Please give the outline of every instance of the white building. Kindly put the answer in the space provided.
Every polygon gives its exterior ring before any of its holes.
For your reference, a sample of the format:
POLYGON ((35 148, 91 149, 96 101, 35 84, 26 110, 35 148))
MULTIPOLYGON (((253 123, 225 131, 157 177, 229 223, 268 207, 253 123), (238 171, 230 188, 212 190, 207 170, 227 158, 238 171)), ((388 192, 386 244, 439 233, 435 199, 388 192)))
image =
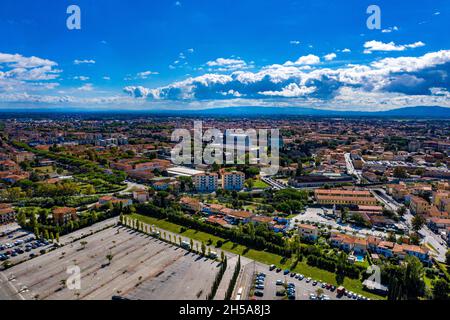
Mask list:
POLYGON ((217 190, 218 184, 218 177, 217 173, 201 173, 194 175, 192 178, 195 189, 199 192, 212 192, 217 190))
POLYGON ((236 190, 238 191, 243 189, 244 188, 245 178, 245 174, 241 172, 236 171, 232 171, 230 172, 224 172, 222 175, 222 188, 226 190, 236 190))

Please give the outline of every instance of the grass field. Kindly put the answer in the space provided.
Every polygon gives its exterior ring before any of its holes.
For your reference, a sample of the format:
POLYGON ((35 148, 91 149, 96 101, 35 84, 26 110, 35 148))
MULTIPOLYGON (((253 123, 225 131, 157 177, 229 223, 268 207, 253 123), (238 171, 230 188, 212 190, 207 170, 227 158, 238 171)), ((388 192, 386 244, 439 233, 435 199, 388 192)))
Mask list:
POLYGON ((257 179, 259 180, 255 180, 253 186, 254 189, 264 189, 269 187, 269 185, 261 180, 257 179))
MULTIPOLYGON (((174 233, 180 234, 198 241, 206 242, 211 241, 215 246, 219 240, 223 242, 221 249, 233 253, 238 254, 265 264, 269 265, 273 264, 284 269, 290 269, 293 262, 291 259, 286 259, 279 255, 264 251, 254 250, 227 240, 204 232, 191 229, 184 230, 182 226, 163 220, 137 214, 133 214, 131 217, 146 223, 151 224, 174 233)), ((292 271, 303 274, 308 277, 335 285, 337 285, 335 274, 325 270, 310 266, 304 261, 298 263, 296 267, 292 271)), ((346 289, 373 299, 383 299, 383 297, 364 291, 361 281, 345 277, 343 285, 346 289)))

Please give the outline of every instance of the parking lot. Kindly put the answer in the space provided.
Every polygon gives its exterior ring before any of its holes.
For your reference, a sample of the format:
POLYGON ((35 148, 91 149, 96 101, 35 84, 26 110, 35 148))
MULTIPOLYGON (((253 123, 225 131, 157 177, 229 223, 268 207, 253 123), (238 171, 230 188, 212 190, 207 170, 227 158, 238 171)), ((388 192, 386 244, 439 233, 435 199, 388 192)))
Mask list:
POLYGON ((358 296, 352 297, 345 295, 338 296, 337 288, 332 289, 327 287, 316 279, 308 279, 304 277, 299 277, 290 273, 285 274, 285 270, 271 270, 268 266, 258 263, 252 262, 245 265, 240 280, 237 284, 236 292, 241 292, 242 300, 250 299, 259 300, 277 300, 290 299, 294 300, 292 296, 295 296, 295 300, 358 300, 358 296), (261 273, 265 274, 263 283, 264 289, 256 289, 255 278, 261 273), (277 295, 277 292, 284 291, 288 292, 288 287, 291 287, 290 291, 292 295, 290 298, 286 295, 277 295), (262 292, 263 296, 254 295, 257 291, 262 292))
POLYGON ((47 241, 42 241, 36 240, 33 234, 20 228, 21 227, 14 223, 13 224, 3 225, 0 234, 0 261, 7 261, 15 264, 28 259, 39 254, 52 247, 52 245, 47 241))
POLYGON ((79 240, 1 272, 1 276, 14 286, 24 299, 101 299, 108 300, 115 296, 119 296, 131 299, 194 299, 204 300, 209 292, 215 276, 219 268, 216 261, 204 258, 145 235, 140 234, 128 229, 119 227, 111 227, 79 240), (74 267, 80 267, 80 288, 68 289, 66 285, 66 281, 70 275, 67 270, 74 267))

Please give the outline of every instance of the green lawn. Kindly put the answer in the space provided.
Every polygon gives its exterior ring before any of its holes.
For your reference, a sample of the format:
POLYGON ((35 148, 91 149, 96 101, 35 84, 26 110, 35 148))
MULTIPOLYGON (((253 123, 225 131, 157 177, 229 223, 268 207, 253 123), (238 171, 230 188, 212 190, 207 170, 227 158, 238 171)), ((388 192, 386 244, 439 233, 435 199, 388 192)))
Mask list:
MULTIPOLYGON (((264 251, 254 250, 213 235, 204 232, 191 229, 187 229, 185 232, 181 233, 183 227, 171 222, 137 214, 132 214, 131 218, 137 219, 148 224, 154 225, 158 227, 187 237, 199 241, 207 243, 210 239, 215 246, 219 240, 223 242, 221 249, 230 252, 235 253, 268 265, 274 264, 278 267, 285 269, 290 269, 293 261, 290 259, 286 259, 279 255, 264 251)), ((297 264, 293 271, 314 279, 319 280, 335 285, 337 285, 335 273, 307 265, 306 260, 297 264)), ((361 294, 372 299, 383 299, 383 297, 364 291, 360 280, 350 279, 346 277, 342 285, 347 289, 356 293, 361 294)))
POLYGON ((255 180, 253 186, 254 189, 264 189, 269 187, 269 185, 261 180, 257 179, 259 180, 255 180))

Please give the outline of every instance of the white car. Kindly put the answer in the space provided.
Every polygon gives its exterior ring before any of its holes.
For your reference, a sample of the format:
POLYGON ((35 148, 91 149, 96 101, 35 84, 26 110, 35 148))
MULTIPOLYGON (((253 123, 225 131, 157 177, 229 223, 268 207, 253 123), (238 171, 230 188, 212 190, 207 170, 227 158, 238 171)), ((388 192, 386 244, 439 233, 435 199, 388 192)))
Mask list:
POLYGON ((317 296, 315 294, 311 293, 309 296, 310 300, 317 300, 317 296))

